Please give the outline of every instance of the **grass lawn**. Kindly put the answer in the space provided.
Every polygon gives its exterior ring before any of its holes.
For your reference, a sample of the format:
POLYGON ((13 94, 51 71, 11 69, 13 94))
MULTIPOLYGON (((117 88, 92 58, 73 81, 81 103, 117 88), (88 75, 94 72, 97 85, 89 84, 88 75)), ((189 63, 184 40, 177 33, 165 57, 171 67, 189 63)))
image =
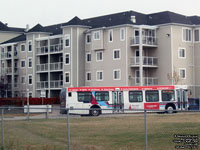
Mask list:
MULTIPOLYGON (((71 146, 71 150, 144 150, 145 147, 144 142, 145 141, 144 134, 144 120, 143 116, 130 116, 124 117, 93 117, 71 118, 70 121, 71 146)), ((47 120, 42 120, 20 121, 5 121, 5 149, 14 150, 58 150, 67 149, 67 125, 65 119, 51 119, 47 120)), ((174 138, 174 134, 195 134, 200 136, 200 114, 179 114, 167 115, 163 114, 157 115, 147 115, 148 129, 148 150, 173 150, 177 144, 173 143, 174 138)))

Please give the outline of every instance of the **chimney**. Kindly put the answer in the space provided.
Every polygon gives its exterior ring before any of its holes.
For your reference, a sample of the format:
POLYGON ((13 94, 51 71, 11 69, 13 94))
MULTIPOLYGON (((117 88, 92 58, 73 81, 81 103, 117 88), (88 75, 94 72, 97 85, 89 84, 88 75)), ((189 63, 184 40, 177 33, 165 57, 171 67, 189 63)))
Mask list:
POLYGON ((135 16, 131 16, 131 21, 134 23, 136 23, 136 17, 135 16))
POLYGON ((29 29, 29 24, 27 24, 26 27, 25 31, 27 32, 29 29))

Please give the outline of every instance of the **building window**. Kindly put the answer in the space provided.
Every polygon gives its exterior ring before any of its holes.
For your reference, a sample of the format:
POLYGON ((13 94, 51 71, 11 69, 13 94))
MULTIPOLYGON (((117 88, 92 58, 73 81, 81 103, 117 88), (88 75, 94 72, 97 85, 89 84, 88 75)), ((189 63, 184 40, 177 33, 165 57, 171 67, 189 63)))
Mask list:
POLYGON ((108 33, 108 40, 109 42, 113 42, 113 30, 109 30, 108 33))
POLYGON ((123 41, 125 40, 125 30, 126 29, 122 28, 120 30, 120 40, 123 41))
POLYGON ((186 79, 186 69, 185 68, 181 68, 180 67, 179 72, 180 79, 186 79))
POLYGON ((21 79, 21 83, 24 84, 25 84, 25 76, 22 76, 21 79))
POLYGON ((184 48, 180 48, 178 52, 178 54, 179 58, 186 58, 186 50, 184 48))
POLYGON ((91 72, 86 72, 86 81, 91 81, 91 72))
POLYGON ((21 46, 21 51, 24 52, 25 50, 25 45, 23 43, 21 46))
POLYGON ((67 72, 65 74, 65 81, 66 83, 70 83, 70 74, 71 73, 67 72))
POLYGON ((117 69, 113 71, 113 79, 116 80, 121 80, 121 70, 119 69, 117 69))
POLYGON ((87 53, 86 56, 86 62, 91 62, 91 53, 87 53))
POLYGON ((91 43, 91 34, 87 34, 86 37, 86 42, 87 44, 91 43))
POLYGON ((21 63, 21 68, 24 68, 25 66, 25 60, 22 60, 21 63))
POLYGON ((100 40, 100 31, 96 31, 95 33, 94 31, 94 40, 100 40))
POLYGON ((29 98, 32 98, 32 92, 29 92, 29 98))
POLYGON ((103 81, 103 71, 97 71, 96 78, 97 76, 96 80, 99 81, 103 81))
POLYGON ((191 29, 183 29, 183 41, 187 41, 187 42, 191 41, 191 29))
POLYGON ((103 61, 103 52, 101 51, 97 51, 96 54, 96 60, 99 61, 103 61))
POLYGON ((114 50, 113 53, 113 59, 116 60, 120 59, 120 50, 114 50))
POLYGON ((28 51, 31 52, 32 50, 32 41, 29 41, 28 44, 28 51))
POLYGON ((28 58, 28 67, 31 68, 32 66, 32 58, 28 58))
POLYGON ((70 54, 66 54, 65 57, 65 64, 68 64, 66 65, 70 64, 70 54))
POLYGON ((66 35, 65 38, 65 47, 70 47, 70 35, 66 35))
POLYGON ((28 82, 31 86, 32 82, 32 75, 28 75, 28 82))
POLYGON ((199 42, 199 29, 195 29, 197 30, 194 30, 194 40, 195 42, 199 42))

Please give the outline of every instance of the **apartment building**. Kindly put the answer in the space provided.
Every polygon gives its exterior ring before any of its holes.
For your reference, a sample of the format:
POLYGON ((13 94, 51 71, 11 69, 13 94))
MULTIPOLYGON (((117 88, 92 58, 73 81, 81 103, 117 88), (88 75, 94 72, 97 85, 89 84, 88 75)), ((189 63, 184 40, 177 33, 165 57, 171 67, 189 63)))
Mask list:
POLYGON ((168 11, 150 14, 144 14, 132 11, 125 12, 108 15, 86 19, 82 19, 75 17, 71 20, 65 23, 58 24, 47 26, 43 26, 39 24, 28 30, 20 29, 21 32, 12 32, 12 37, 5 36, 1 34, 5 30, 2 26, 7 26, 1 23, 0 28, 0 39, 7 39, 0 42, 1 58, 0 57, 1 76, 4 77, 4 83, 9 85, 5 96, 13 97, 18 96, 27 96, 40 97, 42 91, 48 97, 54 97, 59 95, 60 90, 64 87, 95 86, 108 86, 163 85, 200 85, 200 78, 199 80, 200 71, 199 67, 200 47, 199 28, 200 30, 200 17, 196 16, 186 16, 168 11))

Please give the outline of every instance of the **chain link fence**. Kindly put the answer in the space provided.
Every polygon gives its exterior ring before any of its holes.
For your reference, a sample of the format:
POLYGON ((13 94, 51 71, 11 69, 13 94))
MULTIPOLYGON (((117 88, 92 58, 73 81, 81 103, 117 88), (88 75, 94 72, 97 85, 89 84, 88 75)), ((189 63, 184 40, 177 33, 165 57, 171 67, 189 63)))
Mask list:
MULTIPOLYGON (((125 150, 158 150, 193 149, 200 149, 199 145, 200 123, 200 111, 196 110, 182 111, 177 111, 171 114, 168 113, 150 110, 118 110, 109 111, 109 113, 103 114, 97 117, 93 117, 86 115, 83 116, 70 114, 59 114, 60 110, 59 106, 50 108, 47 104, 46 108, 22 107, 1 107, 1 126, 0 130, 1 134, 1 149, 4 150, 49 150, 125 150)), ((104 110, 105 113, 108 110, 104 110)))

